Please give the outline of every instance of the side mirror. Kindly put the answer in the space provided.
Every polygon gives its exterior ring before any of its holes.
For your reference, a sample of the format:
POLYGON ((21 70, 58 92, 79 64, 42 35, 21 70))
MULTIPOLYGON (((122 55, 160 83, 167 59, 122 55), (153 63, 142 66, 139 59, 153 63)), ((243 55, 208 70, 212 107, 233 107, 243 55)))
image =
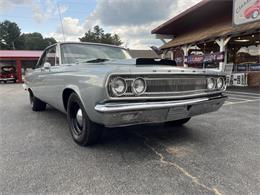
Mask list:
POLYGON ((43 66, 44 69, 50 69, 51 65, 49 62, 45 62, 43 66))

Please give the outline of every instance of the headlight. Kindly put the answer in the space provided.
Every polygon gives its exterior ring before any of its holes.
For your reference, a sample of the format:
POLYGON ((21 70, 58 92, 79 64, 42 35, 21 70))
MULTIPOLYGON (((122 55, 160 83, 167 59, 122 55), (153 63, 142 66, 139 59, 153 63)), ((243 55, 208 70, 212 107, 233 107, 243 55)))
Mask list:
POLYGON ((145 80, 141 78, 138 78, 134 80, 132 84, 132 88, 133 92, 137 95, 140 95, 145 92, 146 88, 146 84, 145 80))
POLYGON ((223 78, 221 77, 220 76, 217 80, 217 89, 223 89, 225 85, 225 82, 223 78))
POLYGON ((114 95, 118 96, 122 96, 126 91, 127 87, 127 85, 124 79, 122 78, 116 78, 112 81, 111 85, 111 89, 114 95))
POLYGON ((213 78, 208 78, 207 81, 207 88, 210 90, 214 90, 215 88, 216 82, 215 84, 215 79, 213 78))

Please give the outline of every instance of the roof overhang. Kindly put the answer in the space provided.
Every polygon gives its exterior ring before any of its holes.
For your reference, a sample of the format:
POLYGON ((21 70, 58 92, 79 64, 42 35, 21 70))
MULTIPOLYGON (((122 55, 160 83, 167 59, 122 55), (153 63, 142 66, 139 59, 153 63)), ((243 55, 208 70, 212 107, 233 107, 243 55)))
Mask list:
POLYGON ((188 32, 192 31, 197 28, 203 27, 205 24, 214 22, 220 20, 218 19, 224 16, 222 15, 228 15, 231 19, 232 17, 232 10, 233 0, 202 0, 202 1, 190 8, 159 26, 157 28, 153 29, 151 33, 153 34, 168 35, 172 35, 176 37, 185 33, 188 32))
POLYGON ((260 28, 258 23, 249 23, 244 25, 238 26, 234 26, 231 21, 227 21, 210 26, 187 33, 177 37, 174 39, 163 45, 160 49, 166 49, 189 44, 194 44, 209 40, 213 40, 219 37, 231 36, 229 35, 236 36, 242 33, 247 33, 259 32, 260 28))
POLYGON ((11 58, 9 59, 14 58, 39 58, 41 56, 42 52, 43 51, 39 51, 25 50, 0 50, 0 58, 11 58))
POLYGON ((155 37, 157 39, 172 39, 175 37, 172 35, 168 35, 160 34, 156 34, 155 37))

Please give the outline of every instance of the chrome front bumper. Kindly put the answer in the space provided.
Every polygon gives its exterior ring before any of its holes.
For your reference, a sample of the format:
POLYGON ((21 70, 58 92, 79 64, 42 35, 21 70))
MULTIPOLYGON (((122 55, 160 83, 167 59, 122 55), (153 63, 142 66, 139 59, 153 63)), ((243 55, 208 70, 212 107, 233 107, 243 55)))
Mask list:
POLYGON ((211 97, 205 97, 190 99, 183 100, 151 102, 133 103, 114 103, 98 104, 95 106, 95 110, 103 115, 103 124, 109 127, 124 126, 147 123, 160 123, 168 121, 172 121, 190 117, 197 115, 215 111, 219 109, 223 104, 228 97, 221 95, 211 97))

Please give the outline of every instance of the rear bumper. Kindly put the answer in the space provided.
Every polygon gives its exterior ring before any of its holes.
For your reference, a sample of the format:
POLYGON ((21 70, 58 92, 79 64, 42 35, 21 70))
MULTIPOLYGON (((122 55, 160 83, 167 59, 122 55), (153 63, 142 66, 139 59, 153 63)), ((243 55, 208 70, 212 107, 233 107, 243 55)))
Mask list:
POLYGON ((135 103, 114 103, 98 104, 95 106, 95 110, 103 115, 102 117, 103 119, 102 123, 106 126, 110 127, 121 126, 125 126, 138 124, 149 123, 159 123, 169 121, 177 120, 190 117, 197 115, 215 111, 219 109, 223 104, 228 97, 221 95, 212 97, 204 97, 191 99, 172 101, 149 102, 135 103))

